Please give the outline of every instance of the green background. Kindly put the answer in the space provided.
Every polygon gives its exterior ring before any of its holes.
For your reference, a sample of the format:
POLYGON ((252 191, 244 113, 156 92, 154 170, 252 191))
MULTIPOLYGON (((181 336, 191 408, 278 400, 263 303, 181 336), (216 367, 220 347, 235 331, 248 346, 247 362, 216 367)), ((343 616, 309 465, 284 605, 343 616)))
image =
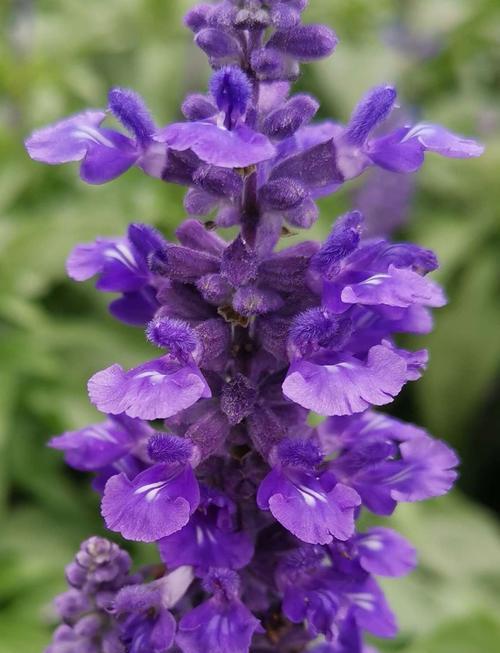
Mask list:
MULTIPOLYGON (((85 107, 102 107, 110 85, 131 86, 145 96, 159 124, 179 118, 179 105, 187 91, 205 88, 209 68, 181 24, 187 0, 3 0, 0 4, 0 426, 0 653, 39 653, 47 642, 54 622, 50 598, 64 587, 63 570, 82 538, 101 531, 97 497, 88 489, 88 479, 65 468, 59 454, 44 447, 47 437, 97 419, 86 398, 85 382, 92 373, 116 361, 126 366, 140 362, 150 353, 141 331, 115 323, 106 312, 107 298, 95 292, 91 283, 78 285, 65 280, 64 261, 74 243, 123 233, 129 221, 153 222, 170 237, 183 216, 182 190, 151 179, 136 170, 101 188, 81 184, 75 166, 45 167, 28 160, 21 141, 33 129, 85 107)), ((397 235, 436 249, 443 265, 437 276, 446 286, 451 305, 438 312, 434 334, 410 344, 430 347, 431 363, 423 380, 406 389, 390 411, 421 424, 456 447, 463 460, 459 488, 449 498, 399 508, 392 521, 420 549, 420 569, 409 578, 385 583, 401 625, 402 637, 380 649, 410 653, 492 653, 500 648, 500 537, 498 529, 500 444, 499 431, 500 304, 499 300, 500 202, 500 7, 498 0, 312 0, 306 19, 327 22, 341 38, 336 54, 328 61, 305 67, 299 86, 322 100, 322 115, 345 121, 355 101, 371 84, 397 82, 402 103, 423 118, 480 138, 488 147, 480 160, 459 161, 430 156, 417 178, 409 222, 397 235), (397 46, 393 34, 406 30, 406 42, 397 46)), ((352 186, 322 202, 322 215, 314 235, 326 234, 334 218, 352 203, 352 186)), ((153 547, 136 548, 138 561, 154 557, 153 547)))

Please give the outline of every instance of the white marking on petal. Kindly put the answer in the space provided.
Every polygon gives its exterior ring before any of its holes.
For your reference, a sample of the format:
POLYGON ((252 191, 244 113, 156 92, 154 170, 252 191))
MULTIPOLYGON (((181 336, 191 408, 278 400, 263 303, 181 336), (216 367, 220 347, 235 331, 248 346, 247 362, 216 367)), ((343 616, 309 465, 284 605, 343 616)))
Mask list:
POLYGON ((148 378, 152 384, 158 384, 162 382, 167 376, 156 371, 145 371, 147 372, 142 372, 134 376, 134 378, 139 379, 148 378))
POLYGON ((308 506, 313 507, 315 506, 317 501, 323 503, 327 503, 326 497, 322 494, 310 488, 303 486, 298 486, 297 490, 298 489, 304 500, 308 506))
POLYGON ((151 502, 155 500, 161 491, 167 483, 164 481, 159 481, 154 483, 142 486, 138 488, 134 491, 134 494, 146 494, 145 498, 147 502, 151 502))
POLYGON ((116 148, 115 144, 104 136, 101 132, 95 128, 88 126, 79 126, 74 133, 76 137, 83 136, 87 140, 91 140, 96 143, 103 145, 109 148, 116 148))
POLYGON ((384 546, 382 541, 380 537, 376 536, 371 536, 363 540, 361 545, 366 548, 372 551, 379 551, 383 550, 384 546))

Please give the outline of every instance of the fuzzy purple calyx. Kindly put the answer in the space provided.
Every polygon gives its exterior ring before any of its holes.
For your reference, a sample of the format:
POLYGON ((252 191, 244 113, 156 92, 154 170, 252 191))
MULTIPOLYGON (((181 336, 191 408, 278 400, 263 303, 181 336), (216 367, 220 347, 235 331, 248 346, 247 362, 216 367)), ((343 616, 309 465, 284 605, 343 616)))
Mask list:
POLYGON ((143 144, 152 138, 156 128, 150 113, 144 101, 140 95, 129 89, 118 88, 114 88, 109 91, 108 97, 109 109, 118 120, 130 131, 135 135, 139 143, 143 144))
POLYGON ((252 412, 258 394, 256 386, 246 377, 242 374, 238 373, 235 377, 226 383, 222 389, 221 402, 221 410, 227 415, 230 424, 235 425, 239 423, 252 412))
POLYGON ((199 341, 195 333, 188 324, 180 320, 163 317, 157 317, 150 322, 147 327, 146 334, 149 341, 153 344, 159 347, 168 349, 175 357, 186 361, 199 345, 199 341))
POLYGON ((155 462, 186 464, 192 454, 193 446, 191 442, 187 439, 164 433, 157 433, 150 438, 148 442, 148 454, 151 460, 155 462))
POLYGON ((357 106, 352 115, 345 133, 345 139, 350 143, 354 145, 361 145, 376 126, 386 119, 393 107, 397 96, 396 88, 390 86, 379 86, 370 90, 357 106))
POLYGON ((219 110, 225 113, 225 119, 224 123, 227 128, 231 129, 239 118, 245 114, 251 96, 252 90, 251 84, 249 79, 241 69, 235 66, 226 66, 214 73, 210 81, 210 90, 213 97, 219 110))

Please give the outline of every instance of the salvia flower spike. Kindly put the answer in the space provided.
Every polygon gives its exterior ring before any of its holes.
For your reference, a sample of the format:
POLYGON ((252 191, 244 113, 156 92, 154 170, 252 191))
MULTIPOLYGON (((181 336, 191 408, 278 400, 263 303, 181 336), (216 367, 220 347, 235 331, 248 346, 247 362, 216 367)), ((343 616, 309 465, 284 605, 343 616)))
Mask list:
POLYGON ((76 245, 67 262, 68 276, 79 282, 95 277, 97 290, 120 294, 109 305, 114 318, 145 329, 145 337, 159 349, 157 357, 127 371, 118 363, 96 373, 87 384, 91 401, 104 414, 102 422, 51 439, 50 446, 62 450, 69 466, 94 474, 94 487, 102 496, 101 512, 108 528, 126 539, 155 543, 161 563, 131 574, 131 559, 118 546, 98 537, 87 540, 66 572, 70 590, 55 601, 61 622, 46 653, 206 653, 272 652, 365 653, 364 634, 393 638, 398 626, 375 577, 405 575, 416 566, 416 551, 398 534, 384 526, 361 531, 357 521, 362 510, 389 517, 399 502, 419 501, 446 494, 456 479, 457 456, 448 446, 417 427, 385 415, 377 408, 392 402, 407 382, 417 380, 426 368, 427 352, 402 350, 395 342, 396 333, 428 333, 432 326, 431 311, 447 302, 441 287, 427 275, 438 267, 435 254, 414 244, 364 238, 362 212, 354 210, 336 220, 325 243, 308 241, 277 248, 280 237, 311 226, 318 216, 316 198, 332 193, 373 165, 405 175, 419 169, 427 151, 454 158, 476 157, 483 151, 479 144, 430 123, 383 128, 387 117, 397 114, 396 89, 385 82, 367 92, 344 126, 337 122, 312 122, 320 104, 310 95, 291 92, 301 64, 331 55, 338 39, 327 26, 302 24, 306 0, 227 0, 193 7, 184 20, 213 70, 207 92, 189 95, 181 106, 186 121, 158 127, 138 94, 118 87, 109 92, 107 110, 91 109, 34 132, 25 143, 31 158, 51 164, 79 161, 81 178, 90 183, 108 182, 135 166, 156 179, 185 186, 187 219, 176 231, 178 242, 169 242, 151 226, 133 223, 125 236, 76 245), (316 429, 308 425, 309 410, 327 417, 316 429), (239 231, 230 243, 216 229, 231 226, 239 231), (121 131, 102 125, 110 113, 123 126, 121 131))

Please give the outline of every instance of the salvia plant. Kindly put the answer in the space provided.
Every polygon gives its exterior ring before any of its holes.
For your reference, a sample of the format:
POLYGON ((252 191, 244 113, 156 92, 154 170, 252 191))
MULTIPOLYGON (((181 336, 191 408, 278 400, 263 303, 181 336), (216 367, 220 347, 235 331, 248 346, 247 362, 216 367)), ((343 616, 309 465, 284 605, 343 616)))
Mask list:
POLYGON ((456 478, 457 455, 443 442, 374 408, 390 403, 406 383, 418 379, 426 366, 427 351, 407 351, 396 344, 397 333, 428 333, 432 325, 430 309, 446 304, 442 289, 426 275, 438 267, 435 253, 413 244, 363 237, 363 216, 356 209, 337 219, 324 244, 306 240, 288 247, 279 239, 311 226, 318 217, 317 198, 329 194, 373 166, 405 175, 420 169, 427 151, 455 158, 478 157, 482 146, 431 123, 405 124, 384 131, 384 122, 395 108, 396 90, 388 84, 371 89, 354 109, 347 124, 312 121, 320 105, 313 96, 290 91, 302 63, 324 58, 334 51, 338 39, 329 27, 300 22, 308 0, 230 0, 193 7, 184 20, 213 69, 207 93, 188 95, 182 106, 185 121, 158 128, 141 98, 131 90, 112 88, 106 110, 88 110, 34 132, 25 143, 31 158, 54 165, 79 160, 81 179, 94 185, 110 181, 135 166, 153 178, 187 187, 184 204, 188 218, 178 227, 174 243, 146 224, 131 224, 125 236, 76 245, 67 262, 68 276, 79 282, 97 276, 97 289, 121 295, 109 305, 114 318, 145 329, 146 338, 160 349, 158 357, 127 371, 117 363, 95 374, 87 384, 91 401, 105 416, 102 422, 51 439, 50 446, 63 451, 70 467, 93 474, 106 527, 128 540, 155 543, 162 563, 132 573, 130 555, 106 539, 93 537, 85 542, 65 572, 70 589, 55 600, 61 621, 47 653, 266 653, 367 653, 375 650, 362 642, 366 633, 392 639, 398 627, 375 577, 406 575, 416 564, 416 550, 400 535, 384 526, 361 530, 357 524, 363 508, 382 517, 391 515, 399 502, 421 501, 447 493, 456 478), (111 114, 125 128, 121 131, 101 125, 111 114), (232 239, 219 236, 218 229, 233 227, 232 239), (312 427, 311 413, 327 419, 312 427))

